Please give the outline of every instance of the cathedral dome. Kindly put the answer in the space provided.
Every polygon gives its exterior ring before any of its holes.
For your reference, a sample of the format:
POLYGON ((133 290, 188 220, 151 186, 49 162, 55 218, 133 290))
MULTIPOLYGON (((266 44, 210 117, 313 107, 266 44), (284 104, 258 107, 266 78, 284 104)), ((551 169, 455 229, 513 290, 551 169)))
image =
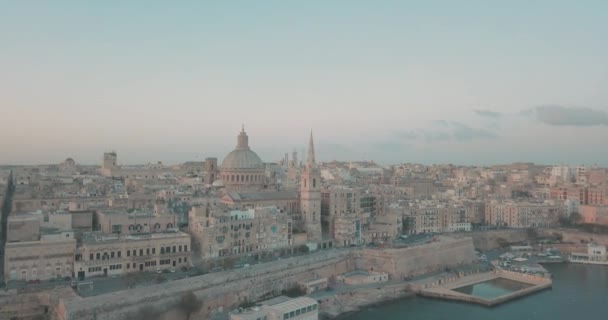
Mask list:
POLYGON ((256 153, 249 149, 235 149, 226 156, 221 165, 222 169, 259 169, 265 167, 260 157, 256 153))
POLYGON ((243 128, 237 139, 237 147, 231 152, 226 156, 222 163, 221 168, 224 169, 262 169, 264 165, 260 157, 253 151, 249 148, 248 141, 248 137, 243 128))
POLYGON ((236 148, 225 157, 220 167, 220 178, 226 188, 234 190, 239 189, 258 189, 264 186, 265 180, 265 165, 259 156, 249 148, 248 141, 248 137, 243 128, 238 136, 236 148))

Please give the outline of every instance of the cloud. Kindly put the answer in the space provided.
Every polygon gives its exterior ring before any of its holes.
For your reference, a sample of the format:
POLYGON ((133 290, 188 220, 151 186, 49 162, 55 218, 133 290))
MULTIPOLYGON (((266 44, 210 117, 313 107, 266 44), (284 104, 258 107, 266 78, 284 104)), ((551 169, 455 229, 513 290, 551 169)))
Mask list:
POLYGON ((450 122, 453 137, 457 140, 464 141, 468 141, 476 139, 492 139, 499 138, 497 134, 489 130, 481 128, 473 128, 461 123, 457 122, 450 122))
POLYGON ((474 109, 474 112, 479 116, 493 118, 500 118, 504 115, 502 113, 493 111, 487 110, 474 109))
POLYGON ((457 141, 469 141, 479 139, 493 139, 498 138, 498 135, 492 131, 482 128, 474 128, 462 123, 454 121, 436 120, 431 128, 427 129, 420 129, 396 132, 395 136, 400 139, 415 140, 422 140, 427 142, 446 141, 452 140, 457 141))
POLYGON ((601 125, 608 126, 608 112, 582 107, 547 106, 540 106, 531 109, 522 111, 522 115, 533 115, 539 121, 549 125, 560 126, 597 126, 601 125))

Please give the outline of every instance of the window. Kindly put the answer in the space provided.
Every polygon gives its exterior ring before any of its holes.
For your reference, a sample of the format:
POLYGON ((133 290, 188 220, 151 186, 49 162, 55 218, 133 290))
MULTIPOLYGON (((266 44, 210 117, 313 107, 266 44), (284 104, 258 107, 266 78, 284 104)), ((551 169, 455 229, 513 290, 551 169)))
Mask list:
POLYGON ((173 245, 172 250, 173 253, 178 252, 176 250, 176 246, 174 246, 173 245))
POLYGON ((93 260, 94 258, 94 257, 93 253, 90 253, 89 260, 93 260))
POLYGON ((150 254, 150 250, 148 247, 146 250, 146 254, 149 255, 150 254))
POLYGON ((178 250, 180 252, 182 252, 182 245, 179 245, 178 250))
POLYGON ((160 254, 164 254, 164 250, 165 251, 163 246, 162 248, 161 246, 160 250, 160 254))
POLYGON ((183 260, 185 262, 187 262, 187 257, 184 257, 183 260))
POLYGON ((100 253, 98 253, 100 252, 96 253, 96 260, 99 260, 100 258, 100 253))
POLYGON ((113 258, 114 258, 115 253, 113 250, 110 254, 110 257, 113 258))
POLYGON ((118 251, 117 253, 117 257, 120 258, 121 256, 121 251, 118 251))
POLYGON ((155 248, 152 248, 152 254, 155 254, 155 248))
POLYGON ((142 256, 143 256, 143 249, 139 249, 139 255, 142 256))
POLYGON ((295 311, 295 315, 297 316, 300 315, 301 311, 300 309, 299 309, 295 311))
POLYGON ((295 315, 295 311, 291 311, 289 314, 289 317, 294 317, 295 315))
POLYGON ((126 266, 127 269, 130 269, 130 263, 127 263, 126 266))
POLYGON ((184 245, 184 251, 187 252, 188 250, 188 245, 184 245))

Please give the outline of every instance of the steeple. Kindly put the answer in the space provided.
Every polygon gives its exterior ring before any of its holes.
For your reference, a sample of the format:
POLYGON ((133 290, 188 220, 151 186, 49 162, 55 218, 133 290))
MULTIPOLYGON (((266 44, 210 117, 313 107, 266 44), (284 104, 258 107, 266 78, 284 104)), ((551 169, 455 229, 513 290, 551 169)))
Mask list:
POLYGON ((311 130, 308 148, 307 160, 307 164, 305 165, 309 168, 312 168, 316 166, 315 157, 314 145, 313 136, 312 130, 311 130))

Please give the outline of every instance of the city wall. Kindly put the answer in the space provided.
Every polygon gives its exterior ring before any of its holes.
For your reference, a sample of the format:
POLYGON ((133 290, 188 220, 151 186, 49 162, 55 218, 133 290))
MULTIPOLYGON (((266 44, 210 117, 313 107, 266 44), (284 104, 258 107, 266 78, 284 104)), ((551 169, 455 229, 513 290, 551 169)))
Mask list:
POLYGON ((498 239, 503 239, 509 243, 515 243, 528 240, 528 233, 526 229, 506 229, 504 230, 496 230, 476 231, 468 233, 465 235, 472 237, 475 249, 483 251, 495 249, 500 247, 500 242, 503 241, 498 239))
POLYGON ((85 319, 89 320, 120 319, 127 319, 144 309, 170 310, 174 308, 182 294, 191 291, 203 302, 203 307, 200 312, 202 316, 208 317, 212 312, 220 312, 237 307, 240 303, 254 301, 279 294, 282 290, 294 287, 298 281, 318 277, 325 277, 354 270, 354 266, 348 252, 344 250, 314 253, 308 256, 287 259, 270 264, 255 265, 249 268, 221 272, 169 282, 164 284, 137 288, 119 292, 86 298, 79 298, 63 301, 58 309, 62 310, 58 319, 85 319))
POLYGON ((330 317, 335 317, 345 313, 357 311, 359 308, 402 298, 409 297, 414 295, 404 283, 385 285, 380 283, 373 287, 358 288, 348 291, 332 294, 318 300, 320 304, 320 312, 330 317))
POLYGON ((598 234, 594 234, 576 230, 570 229, 550 228, 545 229, 539 229, 538 232, 540 236, 547 237, 551 237, 555 234, 561 234, 562 238, 562 242, 578 244, 582 244, 590 242, 606 246, 608 246, 608 235, 598 234))
POLYGON ((397 280, 413 274, 420 274, 472 261, 474 257, 473 243, 471 238, 455 239, 445 238, 445 240, 430 244, 407 248, 375 249, 335 249, 277 261, 270 264, 262 264, 240 269, 203 275, 151 286, 137 288, 93 297, 62 300, 58 308, 58 319, 67 320, 83 320, 130 319, 145 308, 173 312, 177 309, 177 303, 183 294, 192 291, 204 304, 198 316, 209 319, 214 313, 228 311, 246 302, 253 302, 280 294, 282 290, 295 287, 299 281, 320 277, 329 277, 358 269, 384 271, 397 280))
POLYGON ((429 244, 410 247, 406 248, 374 249, 366 249, 359 251, 353 253, 356 268, 363 270, 379 271, 388 273, 391 280, 398 280, 443 269, 447 266, 455 266, 470 263, 475 259, 475 255, 472 238, 467 238, 443 240, 429 244))

